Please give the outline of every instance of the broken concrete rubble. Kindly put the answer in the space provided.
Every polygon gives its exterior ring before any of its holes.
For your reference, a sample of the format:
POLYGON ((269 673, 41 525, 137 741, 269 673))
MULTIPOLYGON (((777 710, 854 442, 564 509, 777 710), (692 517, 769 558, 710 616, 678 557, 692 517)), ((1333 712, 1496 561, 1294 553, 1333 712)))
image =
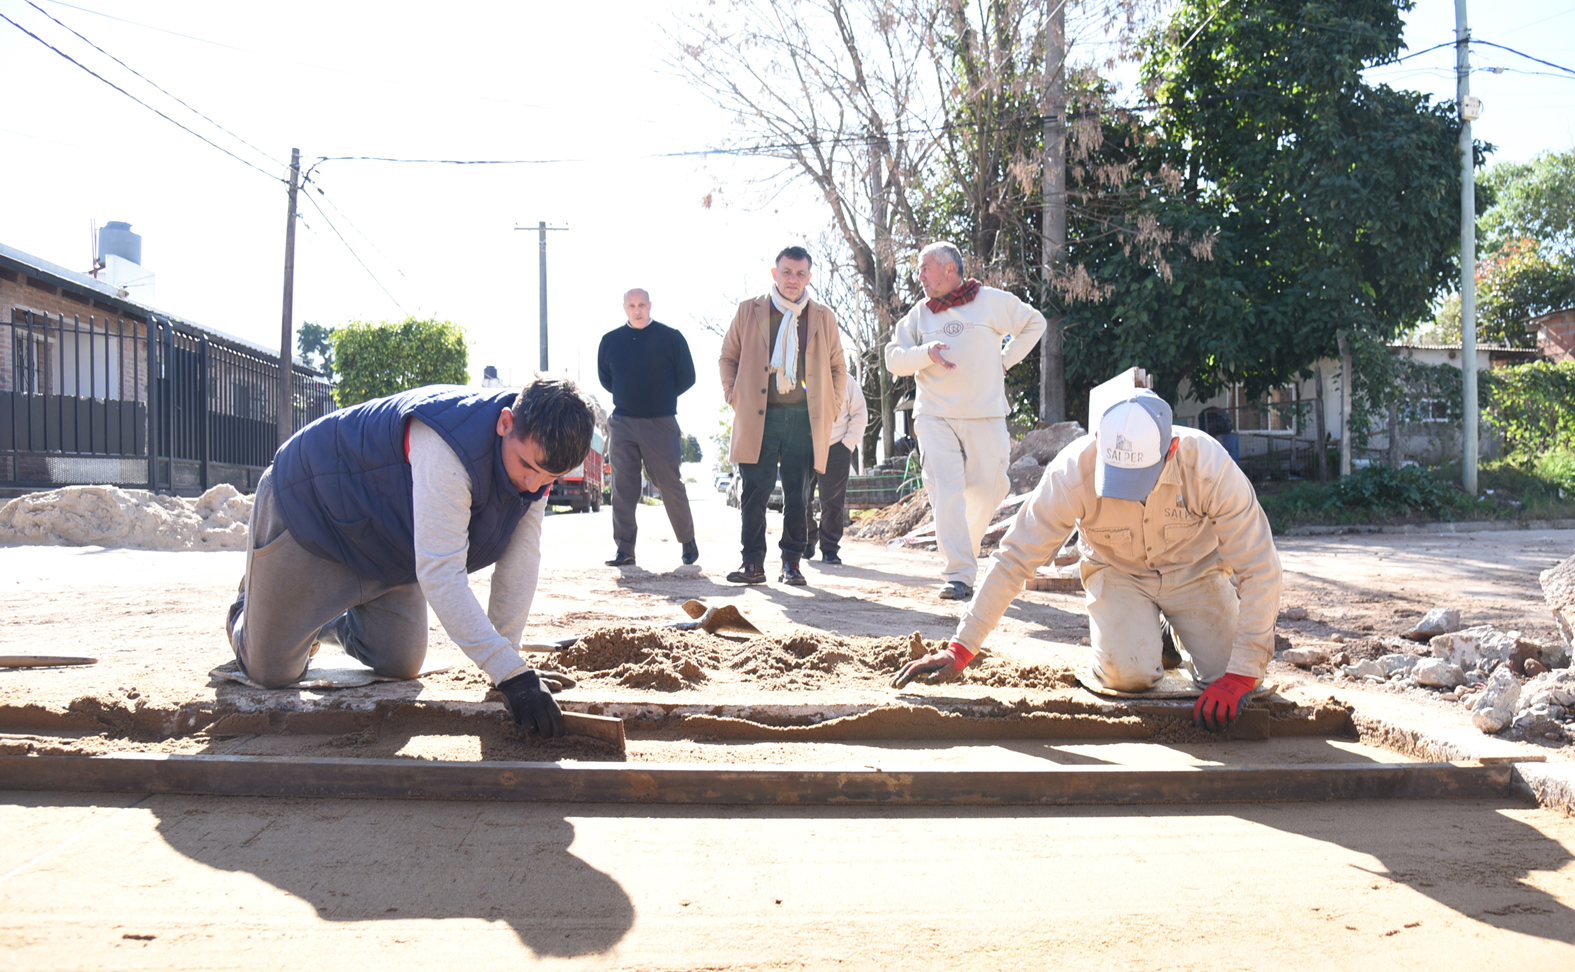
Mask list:
POLYGON ((1402 636, 1418 642, 1427 642, 1435 637, 1459 630, 1461 626, 1461 613, 1457 608, 1433 608, 1416 624, 1402 636))
POLYGON ((1565 642, 1569 644, 1575 644, 1575 555, 1554 567, 1542 572, 1539 577, 1547 605, 1557 621, 1565 642))
POLYGON ((1471 706, 1471 718, 1476 727, 1486 733, 1495 733, 1509 725, 1514 715, 1521 692, 1521 684, 1507 668, 1500 668, 1490 679, 1471 706))
POLYGON ((1308 647, 1302 648, 1292 648, 1284 650, 1282 654, 1283 661, 1301 668, 1310 668, 1329 664, 1331 660, 1331 653, 1325 649, 1308 647))
POLYGON ((1460 666, 1438 658, 1426 658, 1418 661, 1413 670, 1413 674, 1418 684, 1425 687, 1443 689, 1453 689, 1466 683, 1466 676, 1460 666))

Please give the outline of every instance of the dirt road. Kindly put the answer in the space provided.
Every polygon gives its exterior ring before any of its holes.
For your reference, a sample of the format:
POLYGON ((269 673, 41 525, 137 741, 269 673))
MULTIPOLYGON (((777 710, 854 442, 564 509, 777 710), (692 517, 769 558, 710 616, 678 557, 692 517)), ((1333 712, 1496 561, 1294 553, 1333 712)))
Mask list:
POLYGON ((0 803, 0 946, 7 968, 499 968, 536 960, 548 967, 599 969, 968 968, 1264 969, 1477 969, 1490 962, 1556 969, 1575 959, 1575 819, 1525 807, 1478 801, 1041 810, 717 809, 173 797, 93 803, 68 795, 7 794, 0 803))

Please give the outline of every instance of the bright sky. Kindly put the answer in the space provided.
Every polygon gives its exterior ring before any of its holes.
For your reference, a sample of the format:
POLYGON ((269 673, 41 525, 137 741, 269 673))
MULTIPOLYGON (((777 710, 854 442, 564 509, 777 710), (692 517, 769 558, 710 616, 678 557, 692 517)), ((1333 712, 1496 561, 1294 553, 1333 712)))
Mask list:
MULTIPOLYGON (((295 320, 337 325, 353 319, 396 320, 408 313, 451 319, 467 328, 474 374, 490 363, 518 384, 536 367, 538 338, 537 220, 569 229, 548 234, 551 367, 578 377, 610 405, 595 378, 595 349, 602 333, 622 323, 621 294, 635 285, 651 290, 656 318, 685 330, 701 380, 680 403, 680 423, 704 442, 715 429, 722 401, 714 367, 719 343, 701 321, 727 322, 737 301, 764 291, 776 250, 817 235, 826 218, 808 192, 763 200, 747 183, 772 171, 757 161, 683 154, 721 145, 732 122, 674 76, 662 27, 705 0, 603 0, 594 4, 361 4, 283 0, 264 6, 173 0, 35 0, 40 7, 254 147, 223 134, 57 25, 25 0, 0 0, 0 12, 124 88, 265 170, 259 173, 161 119, 0 20, 0 89, 8 93, 0 125, 0 172, 9 191, 0 213, 0 242, 80 271, 90 266, 92 222, 127 220, 143 239, 143 264, 157 275, 155 304, 174 315, 269 346, 278 345, 286 198, 282 178, 293 145, 309 165, 320 156, 569 160, 538 165, 464 166, 328 161, 312 173, 322 214, 305 201, 296 257, 295 320), (711 209, 700 201, 719 188, 711 209)), ((1500 146, 1495 159, 1518 159, 1575 145, 1575 77, 1496 48, 1477 48, 1472 89, 1487 105, 1475 134, 1500 146)), ((1575 68, 1575 8, 1566 0, 1477 0, 1475 36, 1575 68)), ((1453 100, 1453 49, 1443 48, 1373 73, 1374 78, 1453 100)), ((1453 40, 1452 0, 1422 0, 1407 22, 1413 51, 1453 40)))

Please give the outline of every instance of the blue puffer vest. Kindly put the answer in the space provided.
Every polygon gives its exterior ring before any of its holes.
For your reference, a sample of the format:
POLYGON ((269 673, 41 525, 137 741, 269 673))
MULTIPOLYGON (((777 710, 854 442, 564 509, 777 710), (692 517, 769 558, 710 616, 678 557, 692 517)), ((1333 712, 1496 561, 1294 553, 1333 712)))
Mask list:
POLYGON ((446 441, 469 470, 472 492, 467 572, 473 572, 496 562, 503 554, 518 523, 543 491, 519 493, 506 476, 497 424, 500 413, 514 401, 515 391, 472 390, 456 386, 427 386, 329 413, 298 431, 278 450, 273 462, 272 483, 278 509, 291 535, 309 552, 344 565, 362 575, 401 585, 415 579, 412 473, 404 451, 404 432, 408 419, 418 417, 446 441))

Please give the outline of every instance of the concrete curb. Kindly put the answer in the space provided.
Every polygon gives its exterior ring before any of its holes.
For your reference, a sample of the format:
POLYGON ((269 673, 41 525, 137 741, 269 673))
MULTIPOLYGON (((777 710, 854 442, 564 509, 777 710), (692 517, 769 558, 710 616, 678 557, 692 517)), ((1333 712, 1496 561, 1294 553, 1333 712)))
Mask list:
POLYGON ((1468 730, 1424 729, 1402 724, 1386 717, 1363 714, 1358 708, 1351 718, 1361 742, 1427 761, 1510 763, 1514 774, 1513 792, 1544 808, 1575 816, 1575 764, 1545 762, 1543 757, 1528 754, 1523 746, 1468 730))
POLYGON ((1525 530, 1575 530, 1575 519, 1556 519, 1552 520, 1505 520, 1444 522, 1385 525, 1378 524, 1362 525, 1307 525, 1294 527, 1278 535, 1287 537, 1301 537, 1358 534, 1459 534, 1481 532, 1499 532, 1525 530))

